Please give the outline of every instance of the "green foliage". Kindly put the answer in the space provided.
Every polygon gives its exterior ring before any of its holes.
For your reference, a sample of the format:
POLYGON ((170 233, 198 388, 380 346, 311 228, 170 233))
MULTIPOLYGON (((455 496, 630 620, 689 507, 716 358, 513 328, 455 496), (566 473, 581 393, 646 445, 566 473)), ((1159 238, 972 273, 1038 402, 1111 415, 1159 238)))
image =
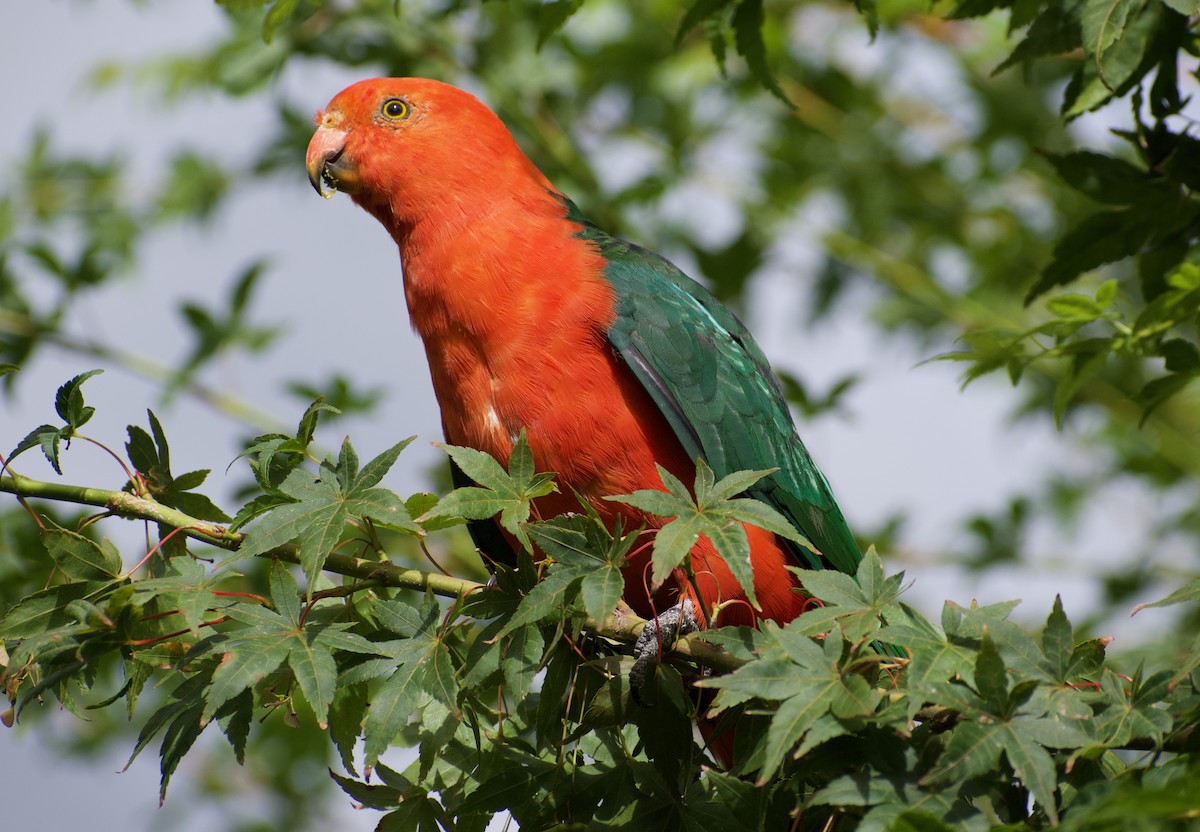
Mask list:
MULTIPOLYGON (((760 501, 733 496, 742 493, 774 469, 736 472, 717 481, 708 465, 702 459, 698 460, 694 494, 674 476, 659 465, 658 472, 667 491, 644 490, 610 499, 629 504, 653 515, 676 518, 657 531, 654 537, 651 586, 657 588, 676 569, 689 560, 691 550, 702 534, 719 550, 753 606, 758 609, 750 560, 750 547, 743 523, 756 525, 795 542, 816 553, 812 545, 778 512, 760 501)), ((685 569, 692 570, 689 562, 685 569)))
MULTIPOLYGON (((938 625, 901 600, 903 574, 889 576, 872 548, 855 574, 795 569, 812 604, 791 623, 709 629, 686 640, 690 648, 663 665, 649 709, 630 699, 626 647, 642 624, 619 607, 626 563, 643 532, 608 528, 594 511, 542 520, 532 516, 531 501, 554 490, 551 475, 536 472, 523 436, 504 467, 466 448, 445 449, 480 486, 455 490, 414 519, 406 506, 429 504, 424 495, 404 499, 379 483, 411 440, 404 440, 360 468, 350 440, 314 471, 301 462, 323 406, 319 399, 304 413, 295 437, 257 438, 247 455, 266 497, 278 498, 237 536, 178 510, 182 485, 201 476, 171 477, 166 433, 151 413, 151 435, 130 425, 129 461, 138 472, 136 502, 123 512, 157 522, 161 540, 139 562, 152 561, 142 573, 123 574, 117 548, 44 520, 41 536, 57 582, 8 608, 0 624, 6 655, 1 678, 19 713, 49 697, 75 712, 123 704, 141 725, 133 757, 159 738, 163 792, 208 725, 215 722, 241 762, 263 719, 310 720, 327 735, 345 771, 332 777, 353 798, 385 813, 378 828, 480 828, 498 811, 508 811, 526 829, 562 824, 601 829, 645 822, 666 829, 692 829, 716 822, 743 829, 773 829, 795 816, 806 830, 834 821, 845 829, 985 828, 994 821, 1029 830, 1092 823, 1138 788, 1163 791, 1155 816, 1166 828, 1192 808, 1164 796, 1192 776, 1184 743, 1199 718, 1200 641, 1175 665, 1119 673, 1106 659, 1105 640, 1078 640, 1058 599, 1038 640, 1008 620, 1016 602, 966 607, 947 602, 938 625), (515 566, 499 565, 487 586, 395 566, 374 532, 384 526, 432 543, 460 522, 494 518, 525 544, 515 566), (731 772, 716 770, 690 728, 697 718, 736 749, 731 772), (1140 748, 1184 751, 1169 765, 1118 757, 1113 751, 1140 748), (394 745, 417 747, 416 758, 400 772, 382 762, 394 745), (207 540, 233 551, 232 556, 201 560, 191 549, 207 540), (283 458, 294 459, 278 486, 261 475, 283 458), (147 708, 137 706, 151 687, 170 691, 147 708), (258 593, 253 562, 265 562, 265 594, 258 593), (876 647, 883 641, 906 647, 894 657, 876 647), (114 693, 104 693, 114 672, 125 680, 114 693), (360 544, 365 560, 340 553, 360 544)), ((731 562, 745 558, 743 521, 774 529, 783 522, 763 504, 738 496, 769 471, 738 472, 718 481, 701 465, 693 493, 663 470, 665 489, 613 497, 672 520, 656 534, 654 558, 679 567, 701 533, 731 562)), ((131 495, 7 478, 3 490, 104 504, 131 495)), ((1156 605, 1195 603, 1198 594, 1190 584, 1156 605)), ((58 396, 68 414, 74 380, 58 396)))
POLYGON ((552 474, 535 472, 532 454, 522 431, 509 459, 507 473, 492 456, 473 449, 448 445, 442 446, 464 474, 480 485, 457 488, 424 515, 427 520, 450 516, 473 520, 488 519, 498 514, 501 526, 528 549, 531 544, 523 526, 530 516, 532 500, 556 491, 552 474))
POLYGON ((7 456, 10 462, 26 450, 40 446, 45 456, 57 473, 62 474, 60 463, 60 443, 65 440, 68 446, 79 428, 90 420, 96 410, 92 407, 85 405, 81 387, 86 380, 104 371, 97 369, 79 375, 64 383, 58 390, 55 400, 55 410, 65 424, 61 427, 45 424, 35 428, 21 440, 7 456))

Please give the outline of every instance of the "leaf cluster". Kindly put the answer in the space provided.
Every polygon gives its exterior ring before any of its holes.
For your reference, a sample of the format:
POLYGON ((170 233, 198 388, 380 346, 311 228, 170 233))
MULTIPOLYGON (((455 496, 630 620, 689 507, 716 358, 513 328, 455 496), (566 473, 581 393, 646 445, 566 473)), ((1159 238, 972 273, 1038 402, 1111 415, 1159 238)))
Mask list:
MULTIPOLYGON (((17 716, 49 696, 77 714, 121 703, 141 724, 132 755, 158 741, 163 793, 202 733, 215 722, 240 762, 255 753, 256 722, 311 723, 324 734, 341 770, 332 777, 356 801, 383 812, 378 828, 481 829, 506 810, 524 827, 628 828, 629 823, 667 829, 823 829, 990 828, 1090 828, 1140 794, 1171 793, 1197 779, 1189 738, 1200 715, 1200 640, 1169 664, 1123 671, 1106 657, 1107 639, 1078 640, 1059 600, 1038 637, 1008 619, 1017 602, 964 607, 948 601, 936 623, 902 600, 903 574, 888 575, 872 549, 854 574, 795 569, 811 603, 788 624, 710 629, 687 640, 705 649, 667 657, 653 681, 652 708, 637 704, 630 690, 623 569, 647 533, 608 527, 594 510, 539 520, 531 506, 554 487, 550 475, 536 472, 523 438, 505 466, 449 446, 446 452, 477 481, 438 499, 422 494, 404 500, 380 484, 409 439, 361 466, 350 442, 312 471, 305 455, 323 403, 317 401, 302 417, 296 436, 258 437, 248 451, 263 491, 246 535, 222 538, 234 553, 209 564, 188 546, 154 546, 147 570, 125 573, 116 546, 43 520, 42 544, 57 569, 54 583, 8 609, 0 623, 4 684, 17 716), (424 591, 400 589, 373 528, 385 526, 429 543, 459 522, 494 518, 522 542, 516 564, 499 564, 488 586, 425 575, 424 591), (710 756, 721 747, 733 748, 734 768, 722 772, 710 756), (1136 759, 1117 750, 1165 748, 1180 753, 1136 759), (392 765, 396 745, 415 749, 405 766, 392 765), (166 689, 143 718, 144 691, 166 689), (357 546, 361 559, 339 554, 357 546)), ((718 481, 702 467, 691 489, 664 474, 664 490, 615 497, 671 520, 650 541, 652 562, 682 569, 693 535, 704 534, 732 561, 742 550, 732 525, 776 522, 765 508, 738 495, 765 472, 739 472, 718 481)), ((150 434, 131 426, 127 453, 147 491, 144 512, 158 518, 160 539, 199 533, 202 519, 151 512, 157 496, 178 502, 189 476, 171 477, 165 431, 152 414, 150 434)), ((1171 829, 1195 807, 1168 800, 1158 803, 1147 828, 1171 829)), ((1191 583, 1157 605, 1196 602, 1191 583)), ((40 485, 25 479, 22 493, 35 497, 40 485)))

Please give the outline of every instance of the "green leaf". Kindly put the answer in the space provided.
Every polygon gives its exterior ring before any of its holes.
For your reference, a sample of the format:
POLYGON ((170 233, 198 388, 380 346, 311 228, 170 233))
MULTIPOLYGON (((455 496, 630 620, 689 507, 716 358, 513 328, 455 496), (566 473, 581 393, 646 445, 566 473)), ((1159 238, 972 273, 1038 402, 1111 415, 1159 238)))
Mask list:
POLYGON ((219 601, 214 592, 214 587, 229 576, 221 573, 206 575, 205 570, 199 561, 182 557, 171 559, 167 575, 157 578, 143 579, 133 584, 139 604, 147 604, 152 599, 160 599, 162 607, 177 609, 193 635, 198 635, 206 610, 219 606, 219 601))
POLYGON ((1047 669, 1053 679, 1062 682, 1067 680, 1074 645, 1072 627, 1063 610, 1061 596, 1056 595, 1055 603, 1042 635, 1042 646, 1046 657, 1047 669))
POLYGON ((768 730, 765 760, 756 785, 764 786, 776 772, 786 756, 816 722, 829 711, 836 687, 831 681, 825 685, 792 697, 783 702, 772 717, 768 730))
POLYGON ((348 442, 344 443, 338 460, 332 464, 324 464, 316 475, 304 469, 294 469, 279 486, 279 491, 296 502, 268 508, 249 532, 239 550, 240 557, 260 555, 298 538, 300 558, 311 591, 328 555, 342 539, 346 524, 352 516, 365 517, 414 534, 419 532, 398 495, 374 486, 391 466, 410 439, 400 443, 374 459, 359 473, 356 455, 348 442))
POLYGON ((374 488, 383 478, 394 465, 402 451, 406 449, 416 438, 415 434, 397 443, 367 463, 354 481, 352 490, 364 492, 374 488))
POLYGON ((1086 349, 1082 349, 1071 356, 1071 360, 1066 371, 1058 381, 1055 391, 1053 412, 1057 429, 1061 430, 1067 409, 1077 392, 1103 369, 1109 355, 1106 345, 1110 342, 1106 339, 1092 339, 1093 343, 1088 344, 1086 349))
POLYGON ((970 778, 989 773, 996 768, 1001 753, 1004 749, 1004 736, 1006 729, 1003 723, 984 724, 973 722, 961 723, 952 731, 950 739, 936 766, 921 780, 922 784, 935 784, 964 781, 970 778))
POLYGON ((280 632, 244 640, 224 653, 213 674, 212 680, 200 717, 201 724, 210 721, 220 707, 280 667, 289 654, 289 634, 280 632))
POLYGON ((89 379, 104 372, 102 369, 96 369, 78 375, 60 386, 56 394, 55 403, 56 412, 66 423, 68 428, 74 430, 87 423, 95 412, 95 408, 85 405, 81 388, 82 384, 89 379))
POLYGON ((122 565, 120 554, 108 540, 98 543, 88 538, 60 527, 47 517, 43 517, 45 524, 42 533, 42 539, 50 556, 62 572, 73 579, 84 581, 114 579, 121 573, 122 565))
POLYGON ((1008 698, 1007 672, 1004 662, 990 637, 985 633, 975 665, 975 689, 994 713, 1002 713, 1005 709, 1008 698))
POLYGON ((47 424, 43 424, 26 435, 8 455, 9 465, 20 454, 29 449, 40 445, 46 458, 57 474, 63 474, 60 465, 59 443, 63 436, 63 430, 47 424))
POLYGON ((1058 787, 1054 762, 1038 741, 1036 735, 1013 726, 1004 733, 1004 745, 1005 753, 1016 774, 1045 812, 1052 825, 1057 825, 1059 819, 1056 805, 1055 792, 1058 787))
POLYGON ((656 531, 652 556, 652 588, 660 587, 667 577, 686 560, 702 534, 707 536, 739 582, 751 605, 758 608, 750 559, 750 548, 742 523, 750 523, 794 541, 815 552, 811 544, 780 514, 765 504, 752 499, 728 499, 732 494, 740 493, 772 470, 734 472, 716 483, 710 467, 700 458, 697 462, 694 500, 683 484, 665 468, 657 468, 666 491, 645 490, 605 498, 628 504, 657 517, 675 517, 656 531))
POLYGON ((329 731, 330 737, 338 751, 343 765, 347 771, 356 776, 357 772, 354 765, 354 749, 362 729, 368 701, 366 684, 353 684, 339 686, 330 707, 329 714, 329 731))
POLYGON ((767 89, 787 105, 792 104, 778 83, 767 60, 763 32, 765 20, 762 0, 739 0, 732 17, 735 45, 739 54, 745 59, 752 75, 767 89))
POLYGON ((292 17, 298 5, 299 0, 276 0, 264 17, 262 29, 262 38, 265 43, 271 43, 275 31, 292 17))
POLYGON ((583 4, 583 0, 553 0, 540 5, 538 9, 538 31, 537 46, 539 50, 551 36, 558 32, 583 4))
POLYGON ((539 623, 559 613, 574 594, 583 578, 572 570, 555 570, 547 573, 529 592, 521 601, 517 609, 500 632, 500 637, 506 636, 519 628, 539 623))
POLYGON ((27 638, 67 625, 73 620, 66 612, 66 608, 71 602, 97 594, 110 584, 107 580, 94 582, 75 582, 57 585, 39 591, 27 596, 9 610, 0 623, 0 640, 27 638))
POLYGON ((510 455, 508 473, 492 456, 473 449, 449 445, 441 445, 465 475, 481 486, 457 488, 420 518, 420 522, 441 517, 456 516, 468 519, 484 519, 499 514, 500 524, 528 549, 532 546, 524 527, 530 515, 533 500, 558 490, 553 481, 553 475, 548 473, 534 473, 534 462, 523 430, 510 455))
POLYGON ((1081 33, 1077 12, 1078 2, 1047 5, 1037 16, 1027 31, 1024 38, 1013 51, 995 70, 995 75, 1016 64, 1051 55, 1061 54, 1081 46, 1081 33))
POLYGON ((1143 609, 1148 608, 1169 606, 1181 603, 1188 603, 1200 601, 1200 579, 1196 579, 1179 588, 1164 598, 1154 602, 1141 604, 1134 608, 1133 615, 1143 609))
POLYGON ((706 20, 714 17, 728 5, 728 0, 695 0, 682 19, 675 35, 675 48, 678 49, 684 38, 691 30, 706 20))
POLYGON ((1143 408, 1139 425, 1141 425, 1165 402, 1188 387, 1200 373, 1192 372, 1185 373, 1173 373, 1147 382, 1137 393, 1133 398, 1135 402, 1143 408))
POLYGON ((1099 202, 1118 205, 1132 205, 1150 200, 1163 198, 1164 190, 1152 180, 1147 172, 1117 157, 1090 151, 1076 151, 1063 155, 1048 153, 1044 156, 1066 182, 1078 191, 1099 202))
POLYGON ((1086 0, 1080 15, 1084 48, 1098 60, 1108 48, 1120 38, 1131 15, 1136 13, 1145 4, 1146 0, 1086 0))
POLYGON ((1085 295, 1071 293, 1054 297, 1047 302, 1047 308, 1054 314, 1066 320, 1088 322, 1101 318, 1104 314, 1104 309, 1092 298, 1085 295))
POLYGON ((385 680, 382 686, 371 698, 364 726, 364 739, 365 765, 369 769, 376 764, 380 756, 388 747, 423 699, 428 695, 424 690, 421 680, 423 675, 419 662, 411 661, 403 664, 385 680))
POLYGON ((1125 29, 1121 37, 1102 52, 1093 54, 1093 60, 1085 62, 1077 70, 1063 96, 1063 115, 1069 119, 1103 106, 1115 96, 1123 95, 1155 65, 1148 52, 1156 46, 1154 32, 1161 20, 1161 7, 1156 3, 1135 3, 1132 16, 1124 21, 1125 29))
POLYGON ((1047 267, 1026 296, 1027 304, 1051 288, 1068 283, 1085 272, 1136 254, 1145 243, 1154 227, 1148 216, 1140 211, 1127 210, 1123 211, 1104 211, 1093 214, 1059 239, 1055 246, 1053 260, 1047 267))
POLYGON ((305 697, 313 709, 320 729, 328 728, 328 713, 337 689, 337 666, 332 654, 325 645, 318 641, 303 636, 293 640, 288 653, 288 662, 305 697))
MULTIPOLYGON (((615 534, 609 531, 599 517, 591 513, 583 516, 565 516, 529 525, 528 530, 531 538, 552 562, 548 572, 556 576, 553 590, 562 594, 542 610, 539 621, 559 605, 570 603, 572 590, 577 578, 580 596, 589 617, 595 621, 605 621, 612 613, 624 590, 623 566, 628 553, 638 538, 638 532, 622 534, 618 524, 615 534)), ((520 602, 522 606, 530 602, 527 597, 520 602)))
POLYGON ((234 751, 236 759, 239 765, 244 765, 246 744, 248 740, 250 728, 253 718, 254 697, 250 690, 245 690, 226 705, 222 710, 222 715, 218 717, 218 723, 234 751))
POLYGON ((886 625, 877 635, 881 641, 900 644, 910 648, 912 656, 907 673, 910 686, 916 690, 926 690, 949 679, 964 676, 973 663, 976 655, 969 642, 957 636, 948 635, 907 605, 900 604, 908 619, 907 623, 886 625))

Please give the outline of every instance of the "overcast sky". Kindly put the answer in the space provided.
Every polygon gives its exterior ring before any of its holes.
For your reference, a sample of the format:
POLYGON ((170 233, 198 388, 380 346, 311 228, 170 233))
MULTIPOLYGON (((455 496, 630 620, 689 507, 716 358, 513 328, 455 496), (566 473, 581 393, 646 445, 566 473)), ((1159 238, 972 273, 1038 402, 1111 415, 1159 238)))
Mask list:
MULTIPOLYGON (((1021 596, 1032 620, 1044 619, 1058 591, 1072 616, 1089 608, 1096 596, 1086 563, 1119 559, 1133 546, 1147 508, 1137 494, 1117 494, 1089 538, 1070 547, 1048 535, 1034 538, 1034 556, 1047 566, 1046 577, 1032 583, 1024 572, 994 571, 983 588, 952 566, 922 563, 919 555, 961 541, 961 519, 972 511, 996 509, 1040 472, 1086 464, 1069 441, 1046 426, 1007 427, 1013 396, 1001 380, 978 383, 961 394, 955 366, 917 363, 928 357, 861 324, 867 296, 812 333, 801 328, 806 293, 790 276, 775 273, 755 282, 748 302, 747 319, 771 360, 821 390, 848 372, 868 370, 847 401, 848 416, 800 426, 806 443, 831 480, 850 524, 871 529, 901 510, 913 516, 904 536, 911 601, 933 616, 944 598, 993 602, 1021 596)), ((420 347, 404 315, 397 253, 384 230, 342 196, 326 203, 312 195, 299 157, 292 180, 239 197, 211 228, 178 230, 155 242, 130 278, 88 298, 69 329, 169 363, 188 350, 175 307, 183 297, 214 307, 246 265, 265 252, 272 262, 251 314, 256 323, 289 323, 288 336, 265 358, 224 360, 208 380, 293 424, 303 408, 279 392, 283 378, 319 379, 338 369, 353 368, 361 385, 385 385, 390 392, 376 418, 338 427, 351 434, 364 458, 413 433, 422 437, 404 456, 388 482, 404 494, 423 486, 423 472, 438 462, 439 421, 420 347), (357 333, 331 348, 326 336, 334 324, 357 333)), ((11 171, 38 125, 49 126, 59 148, 102 153, 116 150, 133 163, 134 184, 148 194, 168 154, 182 143, 219 152, 234 163, 247 161, 274 119, 260 95, 241 102, 192 97, 168 108, 143 89, 91 92, 82 79, 99 60, 133 61, 206 43, 221 31, 220 15, 213 3, 81 3, 44 1, 10 4, 0 66, 5 85, 6 129, 0 132, 0 170, 11 171)), ((105 828, 150 829, 157 823, 183 832, 224 828, 227 820, 216 811, 182 820, 157 810, 157 758, 151 748, 128 775, 109 774, 123 766, 126 751, 69 767, 33 733, 0 730, 0 783, 4 783, 6 822, 14 828, 70 828, 100 821, 105 828)), ((189 399, 160 409, 154 385, 116 369, 87 383, 88 400, 99 409, 87 432, 120 446, 127 423, 144 424, 146 406, 155 407, 174 442, 173 469, 213 467, 212 492, 220 499, 236 480, 223 478, 244 428, 189 399)), ((62 381, 96 364, 78 356, 44 351, 24 370, 16 399, 0 400, 0 445, 10 447, 33 426, 53 419, 52 394, 62 381)), ((313 112, 355 77, 325 68, 296 65, 275 82, 273 93, 313 112)), ((63 458, 67 482, 119 488, 119 473, 98 452, 77 445, 63 458)), ((54 476, 31 452, 21 459, 20 471, 31 476, 54 476)), ((376 814, 347 812, 342 828, 373 828, 376 814)), ((73 717, 61 716, 40 730, 71 731, 73 717)), ((171 788, 186 789, 187 761, 171 788)))

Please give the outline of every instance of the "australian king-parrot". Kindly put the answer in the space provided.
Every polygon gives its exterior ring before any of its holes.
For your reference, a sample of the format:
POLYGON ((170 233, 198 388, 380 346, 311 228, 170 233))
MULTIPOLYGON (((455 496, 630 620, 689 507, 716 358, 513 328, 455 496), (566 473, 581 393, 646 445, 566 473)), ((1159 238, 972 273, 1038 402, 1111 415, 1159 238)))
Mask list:
MULTIPOLYGON (((862 556, 825 479, 799 438, 778 382, 750 333, 711 293, 653 251, 610 236, 590 222, 528 159, 499 118, 469 93, 441 82, 417 78, 382 78, 357 83, 340 92, 318 116, 306 159, 309 179, 320 194, 341 190, 382 223, 399 246, 405 296, 412 324, 423 341, 448 443, 480 449, 504 463, 523 430, 539 470, 556 472, 561 491, 538 499, 536 509, 543 519, 578 509, 578 493, 608 522, 622 516, 625 528, 659 528, 667 521, 604 497, 663 487, 657 464, 685 483, 693 483, 700 458, 720 477, 745 469, 778 469, 746 492, 781 512, 821 554, 747 525, 758 610, 738 603, 724 605, 716 624, 753 624, 759 618, 785 623, 803 612, 807 602, 789 565, 853 572, 862 556)), ((625 600, 637 613, 651 618, 688 601, 705 607, 747 597, 729 569, 703 535, 692 551, 695 587, 680 572, 655 591, 648 588, 648 552, 644 549, 625 566, 625 600)))

